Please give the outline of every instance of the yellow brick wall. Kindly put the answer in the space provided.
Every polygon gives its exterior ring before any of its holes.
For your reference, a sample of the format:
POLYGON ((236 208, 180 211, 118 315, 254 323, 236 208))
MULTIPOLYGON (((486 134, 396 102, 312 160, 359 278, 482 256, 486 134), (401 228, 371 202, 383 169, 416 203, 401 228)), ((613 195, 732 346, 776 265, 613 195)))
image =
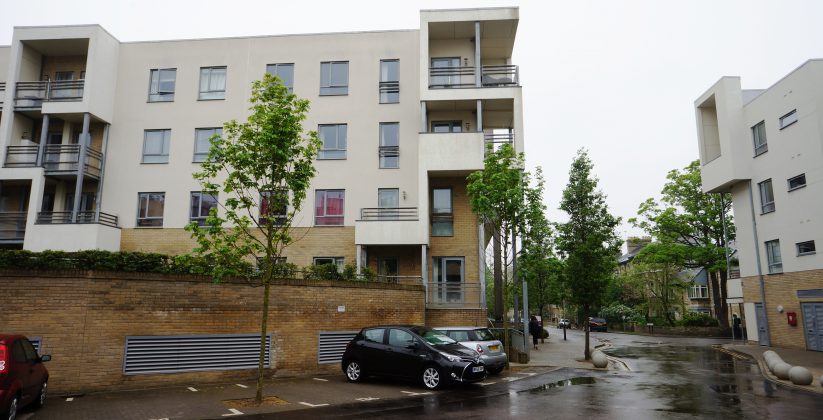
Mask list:
POLYGON ((485 309, 442 309, 426 308, 426 325, 432 327, 465 326, 488 326, 488 321, 485 309))
MULTIPOLYGON (((764 280, 766 296, 766 304, 765 311, 767 316, 771 342, 772 346, 805 349, 806 345, 804 329, 804 321, 800 303, 806 302, 823 302, 823 298, 797 298, 797 291, 808 289, 823 289, 823 270, 810 270, 806 271, 764 275, 764 280), (797 326, 789 326, 787 320, 786 312, 796 312, 798 319, 797 326), (776 309, 779 304, 784 307, 784 313, 778 313, 776 309)), ((744 302, 761 303, 761 298, 758 276, 742 278, 744 302)))

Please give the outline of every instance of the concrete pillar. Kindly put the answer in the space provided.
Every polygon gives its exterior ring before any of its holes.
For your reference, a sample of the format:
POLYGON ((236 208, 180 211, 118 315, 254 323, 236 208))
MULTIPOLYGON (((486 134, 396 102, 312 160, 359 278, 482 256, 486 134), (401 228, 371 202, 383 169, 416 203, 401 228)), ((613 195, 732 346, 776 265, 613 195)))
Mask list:
POLYGON ((102 152, 103 156, 101 162, 101 166, 98 181, 96 194, 95 201, 95 221, 99 221, 99 216, 101 211, 102 203, 102 194, 104 177, 106 157, 107 146, 110 128, 110 124, 106 124, 104 128, 102 146, 102 152))
POLYGON ((483 130, 483 113, 482 100, 478 99, 477 101, 476 99, 476 107, 477 119, 476 124, 477 126, 476 131, 478 132, 482 132, 483 130))
POLYGON ((361 274, 361 263, 362 249, 362 245, 356 244, 356 274, 359 275, 361 274))
POLYGON ((77 218, 80 207, 82 196, 82 190, 84 174, 84 169, 86 160, 87 144, 87 140, 89 136, 90 117, 90 113, 84 113, 83 122, 83 128, 80 136, 78 160, 78 165, 76 177, 74 201, 72 209, 71 220, 72 223, 77 223, 77 218))
POLYGON ((429 300, 428 288, 428 284, 427 253, 427 245, 423 244, 421 247, 421 274, 422 282, 424 286, 424 292, 426 297, 425 300, 427 304, 429 300))
POLYGON ((481 70, 482 72, 481 61, 481 54, 480 37, 481 33, 480 28, 480 21, 475 21, 475 80, 476 87, 482 87, 482 77, 481 70))
POLYGON ((50 118, 48 114, 43 114, 40 137, 40 141, 38 149, 38 154, 36 160, 36 166, 40 166, 42 165, 45 148, 48 138, 49 120, 50 118))
POLYGON ((425 133, 429 131, 428 129, 427 120, 427 112, 426 101, 421 101, 421 114, 420 129, 420 133, 425 133))

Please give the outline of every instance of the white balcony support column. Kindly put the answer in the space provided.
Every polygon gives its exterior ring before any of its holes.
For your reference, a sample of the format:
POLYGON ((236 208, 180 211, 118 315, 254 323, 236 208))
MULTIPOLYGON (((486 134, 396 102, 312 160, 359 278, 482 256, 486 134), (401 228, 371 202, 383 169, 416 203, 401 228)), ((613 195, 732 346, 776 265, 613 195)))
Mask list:
POLYGON ((420 116, 421 114, 420 129, 420 133, 424 133, 428 131, 427 128, 427 106, 426 101, 421 101, 421 111, 420 116))
POLYGON ((102 194, 104 177, 107 146, 109 137, 110 128, 110 124, 105 124, 103 134, 102 151, 103 157, 101 161, 101 165, 98 180, 95 202, 95 222, 99 221, 102 204, 102 194))
POLYGON ((423 244, 421 247, 421 274, 422 282, 424 287, 425 299, 425 303, 429 302, 428 288, 428 284, 427 253, 427 245, 423 244))
POLYGON ((478 225, 478 257, 479 265, 478 263, 480 287, 480 296, 481 308, 485 309, 487 308, 486 295, 485 291, 486 289, 486 269, 485 271, 486 263, 486 254, 484 245, 485 239, 484 225, 481 221, 478 225))
POLYGON ((356 246, 356 274, 359 275, 361 274, 361 263, 362 249, 362 245, 358 244, 356 246))
POLYGON ((48 138, 48 132, 50 119, 49 114, 43 114, 40 137, 40 141, 36 161, 36 166, 40 166, 42 165, 45 148, 48 138))
POLYGON ((482 87, 481 58, 481 54, 480 37, 481 33, 479 21, 475 21, 475 54, 474 58, 475 62, 475 83, 476 87, 482 87))
POLYGON ((476 111, 477 115, 476 122, 477 127, 476 131, 481 132, 483 131, 483 113, 482 100, 478 99, 476 102, 476 111))
POLYGON ((89 135, 90 117, 90 113, 84 113, 83 122, 83 128, 80 137, 78 158, 74 200, 71 218, 71 223, 77 223, 77 218, 80 208, 82 192, 87 147, 89 135))

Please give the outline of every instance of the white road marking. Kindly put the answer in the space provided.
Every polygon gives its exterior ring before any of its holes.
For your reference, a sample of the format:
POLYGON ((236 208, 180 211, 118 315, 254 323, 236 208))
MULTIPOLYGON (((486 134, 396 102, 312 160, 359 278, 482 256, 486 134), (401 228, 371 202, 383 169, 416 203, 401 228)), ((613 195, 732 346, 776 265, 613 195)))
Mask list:
POLYGON ((495 382, 481 382, 477 384, 479 384, 479 385, 483 386, 487 386, 497 383, 495 382))
POLYGON ((69 397, 65 399, 67 400, 65 401, 70 402, 74 400, 74 398, 73 397, 69 397))
POLYGON ((231 408, 227 409, 232 413, 221 415, 224 417, 230 416, 243 415, 244 413, 236 409, 231 408))
POLYGON ((430 392, 422 392, 422 393, 407 391, 401 391, 401 392, 409 395, 410 396, 429 395, 432 393, 430 392))
POLYGON ((502 379, 507 381, 510 382, 521 379, 522 378, 512 377, 505 377, 507 378, 502 378, 502 379))
POLYGON ((248 386, 241 384, 236 384, 236 386, 243 388, 248 388, 248 386))
POLYGON ((328 382, 328 379, 318 378, 312 378, 317 381, 321 381, 328 382))
POLYGON ((300 402, 300 404, 310 407, 314 408, 317 407, 327 406, 330 404, 313 404, 305 402, 300 402))
POLYGON ((192 387, 188 387, 187 389, 193 392, 198 392, 198 390, 196 388, 192 387))
POLYGON ((360 401, 366 402, 369 401, 378 400, 381 398, 373 397, 365 397, 363 398, 358 398, 355 400, 360 401))

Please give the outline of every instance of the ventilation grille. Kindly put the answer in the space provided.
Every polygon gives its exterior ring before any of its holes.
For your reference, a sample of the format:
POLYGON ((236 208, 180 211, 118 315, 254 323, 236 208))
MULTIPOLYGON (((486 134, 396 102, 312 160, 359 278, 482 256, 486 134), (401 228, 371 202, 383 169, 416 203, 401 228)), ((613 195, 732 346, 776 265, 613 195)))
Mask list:
POLYGON ((326 364, 337 363, 341 361, 347 345, 356 335, 358 331, 338 331, 334 332, 319 332, 318 357, 318 364, 326 364))
MULTIPOLYGON (((192 371, 253 369, 258 367, 260 339, 260 334, 229 334, 223 335, 170 336, 134 336, 126 337, 124 364, 124 374, 172 373, 192 371)), ((266 337, 266 349, 264 365, 267 369, 271 365, 271 333, 266 337)))

